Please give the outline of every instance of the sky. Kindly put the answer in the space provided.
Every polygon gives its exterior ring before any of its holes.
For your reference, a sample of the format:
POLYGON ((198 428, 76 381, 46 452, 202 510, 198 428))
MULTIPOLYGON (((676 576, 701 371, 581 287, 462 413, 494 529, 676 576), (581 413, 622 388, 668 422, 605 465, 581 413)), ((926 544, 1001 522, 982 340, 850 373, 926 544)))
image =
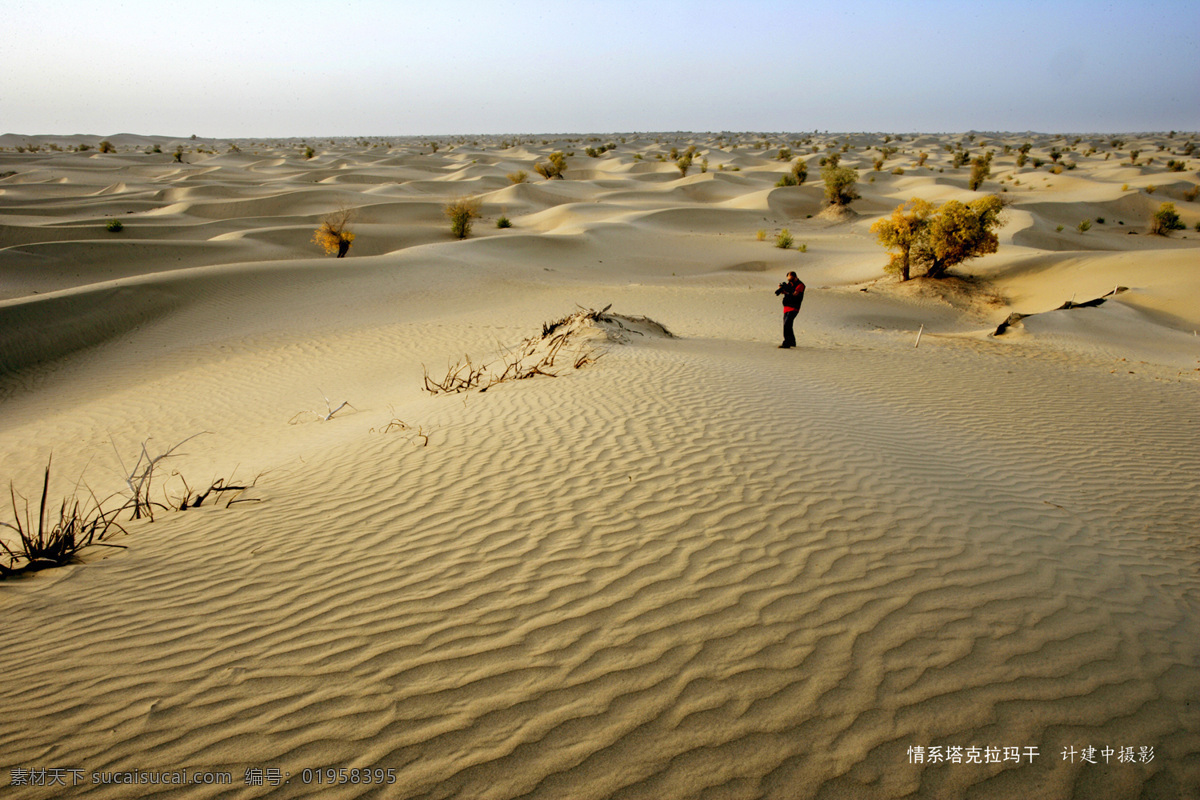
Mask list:
POLYGON ((249 0, 170 4, 155 0, 4 0, 5 33, 0 44, 0 133, 112 135, 118 133, 222 138, 682 131, 863 131, 906 132, 1024 131, 1083 133, 1200 130, 1200 3, 1195 0, 973 0, 674 1, 534 2, 530 0, 249 0))

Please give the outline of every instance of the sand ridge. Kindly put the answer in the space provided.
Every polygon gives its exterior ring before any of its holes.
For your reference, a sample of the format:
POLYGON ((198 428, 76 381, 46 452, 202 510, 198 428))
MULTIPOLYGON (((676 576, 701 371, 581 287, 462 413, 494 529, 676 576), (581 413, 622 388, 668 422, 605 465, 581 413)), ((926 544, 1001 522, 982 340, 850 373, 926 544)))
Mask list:
MULTIPOLYGON (((619 146, 592 160, 585 139, 484 139, 315 142, 311 161, 296 142, 239 143, 112 137, 120 153, 0 153, 0 211, 2 471, 26 494, 53 451, 55 492, 82 475, 101 492, 121 488, 116 454, 205 431, 173 465, 194 484, 220 475, 260 476, 248 503, 161 515, 75 564, 0 585, 6 621, 0 780, 17 767, 229 771, 240 788, 247 767, 279 767, 292 783, 233 793, 307 796, 332 790, 299 781, 305 767, 394 768, 396 797, 1191 797, 1200 783, 1200 588, 1194 519, 1200 518, 1196 238, 1129 236, 1166 195, 1190 226, 1200 213, 1150 142, 1179 150, 1186 135, 1135 140, 1155 166, 1114 166, 1106 137, 1085 137, 1069 174, 1017 168, 1002 146, 1037 141, 1031 156, 1070 146, 1064 138, 978 135, 999 152, 986 190, 1015 196, 1000 251, 968 267, 1002 302, 978 303, 881 278, 886 255, 869 234, 870 223, 914 194, 934 200, 974 198, 943 147, 966 137, 906 137, 881 173, 870 169, 881 135, 815 136, 819 151, 758 135, 605 136, 619 146), (581 368, 458 394, 429 396, 420 377, 466 357, 489 362, 579 307, 660 321, 675 337, 628 334, 581 368), (861 172, 855 219, 824 221, 816 163, 835 138, 861 172), (1037 747, 1034 763, 912 765, 911 747, 1037 747), (349 258, 323 258, 309 239, 322 214, 343 201, 359 210, 349 258), (777 282, 791 268, 809 284, 795 352, 779 351, 777 282), (467 241, 451 240, 440 206, 464 194, 480 194, 484 215, 467 241), (1153 746, 1149 763, 1064 763, 1062 750, 1153 746), (776 187, 782 145, 811 159, 804 187, 776 187), (554 150, 572 151, 565 181, 541 181, 532 167, 554 150), (683 177, 667 157, 692 145, 710 164, 683 177), (1062 301, 1100 296, 1118 284, 1129 288, 1101 306, 1055 312, 1062 301), (1012 311, 1031 314, 1012 335, 987 335, 1012 311), (1076 232, 1069 220, 1103 211, 1104 231, 1076 232), (809 247, 803 253, 770 244, 784 226, 809 247), (117 214, 126 229, 110 236, 102 222, 117 214), (322 422, 326 402, 351 406, 322 422), (189 164, 170 165, 177 143, 189 164)), ((88 784, 66 790, 14 789, 15 796, 156 796, 166 789, 88 784)), ((229 789, 192 785, 171 795, 227 797, 229 789)), ((381 794, 361 783, 336 790, 345 797, 381 794)))

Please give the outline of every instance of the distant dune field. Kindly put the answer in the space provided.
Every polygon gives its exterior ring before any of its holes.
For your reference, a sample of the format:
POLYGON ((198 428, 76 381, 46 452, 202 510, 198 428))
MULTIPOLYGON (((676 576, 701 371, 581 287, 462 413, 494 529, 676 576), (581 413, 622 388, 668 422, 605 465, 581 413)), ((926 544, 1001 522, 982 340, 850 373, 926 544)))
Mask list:
POLYGON ((129 520, 72 564, 1 579, 0 784, 11 798, 87 797, 712 798, 1200 798, 1200 162, 1189 135, 977 135, 712 134, 249 140, 0 135, 0 476, 12 482, 17 510, 35 520, 48 462, 50 514, 70 495, 121 504, 134 463, 188 439, 154 474, 155 519, 129 520), (969 202, 994 193, 1006 203, 997 252, 964 262, 948 279, 899 282, 870 227, 908 199, 969 202), (834 154, 858 172, 857 198, 839 215, 827 210, 820 165, 834 154), (793 350, 781 350, 779 282, 793 269, 808 286, 793 350), (334 209, 352 210, 347 258, 324 255, 313 233, 334 209), (462 197, 480 204, 468 239, 454 239, 443 208, 462 197), (178 512, 181 499, 218 482, 248 486, 178 512), (1148 233, 1164 202, 1172 203, 1182 230, 1148 233), (558 150, 567 160, 562 179, 543 179, 536 169, 558 150), (972 191, 970 159, 992 151, 989 176, 972 191), (808 169, 802 185, 777 185, 799 158, 808 169))

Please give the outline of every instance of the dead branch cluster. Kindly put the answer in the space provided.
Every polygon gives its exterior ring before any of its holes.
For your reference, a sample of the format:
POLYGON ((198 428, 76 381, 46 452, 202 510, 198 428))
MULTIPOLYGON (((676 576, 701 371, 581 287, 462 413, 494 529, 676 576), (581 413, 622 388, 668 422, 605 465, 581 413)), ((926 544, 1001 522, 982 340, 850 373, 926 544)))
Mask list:
POLYGON ((424 430, 423 426, 418 426, 414 428, 398 418, 393 418, 387 425, 379 429, 373 428, 369 429, 371 433, 387 434, 393 431, 400 431, 408 434, 408 440, 416 445, 419 439, 422 447, 428 446, 429 436, 424 430))
POLYGON ((466 355, 462 361, 450 364, 444 378, 436 379, 424 368, 424 389, 433 395, 478 390, 483 392, 500 383, 528 379, 538 376, 559 377, 567 364, 574 370, 597 361, 602 356, 577 337, 583 323, 591 321, 611 321, 604 316, 611 305, 600 311, 585 309, 556 321, 543 324, 541 337, 529 337, 515 347, 504 349, 499 360, 484 364, 476 364, 466 355))
POLYGON ((327 396, 323 396, 326 403, 326 411, 324 414, 319 411, 314 410, 297 412, 288 422, 288 424, 299 424, 306 416, 311 414, 316 420, 323 421, 328 421, 344 408, 348 407, 357 411, 355 407, 347 401, 344 401, 335 408, 327 396))

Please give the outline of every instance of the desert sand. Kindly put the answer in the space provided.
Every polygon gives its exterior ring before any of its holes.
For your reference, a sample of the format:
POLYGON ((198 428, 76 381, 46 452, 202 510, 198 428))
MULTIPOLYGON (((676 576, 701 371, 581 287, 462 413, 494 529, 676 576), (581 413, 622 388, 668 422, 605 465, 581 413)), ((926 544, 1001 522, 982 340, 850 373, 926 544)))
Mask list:
POLYGON ((161 466, 153 497, 165 503, 220 479, 254 486, 197 508, 131 521, 69 565, 0 580, 0 782, 7 797, 798 798, 1200 798, 1200 246, 1197 157, 1181 154, 1192 133, 1121 136, 1024 134, 704 134, 255 140, 3 135, 0 147, 0 476, 35 505, 51 458, 50 503, 75 493, 119 494, 143 444, 152 455, 198 433, 161 466), (998 252, 964 263, 954 280, 897 282, 869 226, 908 198, 970 200, 991 192, 1009 201, 998 252), (611 306, 604 319, 580 323, 573 355, 533 377, 455 393, 425 391, 456 363, 500 364, 554 319, 611 306), (818 160, 835 151, 861 174, 848 218, 825 214, 818 160), (794 351, 780 350, 778 282, 792 269, 809 285, 794 351), (355 210, 347 258, 327 257, 310 239, 323 216, 341 205, 355 210), (442 207, 460 197, 478 197, 482 213, 468 239, 453 239, 442 207), (973 155, 996 151, 990 178, 975 192, 949 152, 960 143, 973 155), (1149 219, 1161 201, 1173 201, 1187 230, 1149 236, 1149 219), (784 146, 810 164, 804 185, 778 187, 784 146), (564 180, 542 180, 534 167, 556 149, 568 154, 564 180), (231 784, 154 785, 184 770, 189 782, 228 773, 231 784), (692 146, 696 161, 684 177, 668 153, 692 146), (784 227, 805 250, 772 246, 784 227), (1024 141, 1042 165, 1014 163, 1024 141), (1055 148, 1073 168, 1050 173, 1055 148))

